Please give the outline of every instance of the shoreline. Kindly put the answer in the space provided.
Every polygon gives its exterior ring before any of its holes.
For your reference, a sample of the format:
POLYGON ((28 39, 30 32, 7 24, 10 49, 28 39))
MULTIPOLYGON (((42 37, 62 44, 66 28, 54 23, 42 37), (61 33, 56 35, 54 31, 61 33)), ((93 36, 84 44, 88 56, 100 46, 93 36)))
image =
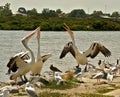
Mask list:
MULTIPOLYGON (((43 88, 45 87, 39 88, 35 86, 34 87, 37 93, 38 94, 46 92, 49 93, 58 93, 62 94, 73 95, 73 97, 75 97, 75 95, 84 94, 97 94, 104 95, 102 96, 107 95, 105 97, 107 96, 111 96, 116 97, 120 95, 120 75, 117 75, 114 79, 112 83, 108 83, 108 81, 104 79, 101 79, 101 83, 99 84, 95 83, 98 81, 95 79, 91 79, 87 77, 83 77, 82 80, 83 78, 84 83, 77 83, 77 86, 69 89, 61 90, 57 89, 43 88), (102 91, 104 91, 104 89, 108 90, 106 89, 110 90, 110 91, 103 93, 99 92, 102 91)), ((25 84, 20 86, 19 87, 19 93, 13 93, 12 92, 10 97, 13 97, 14 94, 14 97, 24 97, 28 97, 24 90, 25 84), (20 93, 25 95, 22 96, 18 96, 19 94, 20 93), (21 93, 20 91, 21 91, 23 92, 21 93)), ((1 82, 0 80, 0 88, 2 88, 6 86, 9 86, 9 83, 12 83, 8 81, 9 82, 1 82)), ((61 95, 60 97, 62 97, 61 95)), ((72 97, 71 95, 70 97, 72 97)))

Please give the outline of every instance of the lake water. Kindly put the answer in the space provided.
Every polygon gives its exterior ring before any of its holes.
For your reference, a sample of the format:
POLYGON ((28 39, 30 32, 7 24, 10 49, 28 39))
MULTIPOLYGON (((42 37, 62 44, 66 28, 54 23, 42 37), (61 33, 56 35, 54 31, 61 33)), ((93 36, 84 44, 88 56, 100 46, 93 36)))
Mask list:
MULTIPOLYGON (((56 32, 50 31, 41 31, 41 39, 40 43, 41 55, 44 55, 50 53, 52 54, 52 57, 47 60, 44 64, 42 71, 42 72, 50 70, 49 67, 52 63, 55 67, 56 66, 63 71, 69 70, 70 69, 77 65, 77 63, 76 61, 71 54, 67 54, 65 58, 63 59, 59 59, 60 54, 64 46, 67 42, 71 40, 67 32, 66 31, 60 32, 62 31, 54 31, 56 32)), ((97 63, 99 59, 105 59, 105 60, 110 62, 111 63, 115 63, 117 58, 120 57, 120 31, 81 31, 74 31, 74 33, 76 44, 79 50, 84 51, 89 48, 92 42, 94 41, 98 41, 105 45, 112 53, 112 56, 108 58, 105 58, 101 53, 94 59, 89 59, 92 64, 97 66, 97 63)), ((23 46, 21 42, 21 39, 26 35, 30 33, 32 31, 5 31, 1 30, 0 33, 0 81, 6 80, 10 78, 8 77, 11 75, 5 75, 8 69, 6 66, 8 62, 10 57, 19 52, 22 50, 24 51, 26 50, 23 46)), ((34 52, 36 56, 37 49, 37 45, 36 34, 30 41, 28 45, 34 52)))

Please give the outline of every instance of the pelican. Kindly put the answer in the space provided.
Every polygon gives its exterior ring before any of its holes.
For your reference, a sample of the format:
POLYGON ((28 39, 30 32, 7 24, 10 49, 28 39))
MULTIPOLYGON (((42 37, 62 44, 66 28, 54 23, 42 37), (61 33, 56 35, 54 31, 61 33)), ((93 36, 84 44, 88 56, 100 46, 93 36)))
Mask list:
MULTIPOLYGON (((35 64, 33 64, 33 67, 31 69, 33 75, 40 75, 41 70, 43 66, 43 63, 42 58, 40 52, 40 28, 39 26, 37 33, 38 47, 37 58, 35 62, 35 64)), ((24 41, 23 43, 25 47, 26 47, 24 41)), ((26 48, 26 49, 27 49, 28 48, 26 48)))
MULTIPOLYGON (((25 61, 26 62, 26 60, 28 60, 29 58, 27 52, 23 53, 22 55, 18 55, 21 53, 17 54, 16 55, 10 58, 9 62, 8 63, 7 66, 9 69, 8 69, 8 73, 7 74, 10 74, 10 72, 12 70, 12 72, 16 72, 19 68, 22 68, 23 65, 25 65, 25 64, 16 64, 16 60, 17 58, 16 57, 21 57, 21 59, 23 59, 23 61, 25 61), (26 54, 27 54, 27 55, 26 54)), ((46 62, 47 59, 50 58, 52 55, 51 54, 47 54, 42 56, 42 61, 43 61, 43 63, 46 62)), ((22 76, 20 76, 20 77, 23 82, 27 82, 28 80, 27 79, 26 76, 24 75, 24 79, 22 78, 22 76), (25 79, 25 80, 24 80, 25 79)), ((22 52, 21 52, 22 53, 22 52)))
POLYGON ((28 61, 27 59, 25 63, 24 59, 23 61, 20 56, 16 57, 15 62, 17 63, 15 64, 22 65, 24 66, 20 66, 22 67, 18 69, 15 73, 10 76, 11 81, 12 80, 16 80, 17 78, 18 77, 24 75, 29 72, 34 65, 35 63, 35 59, 33 51, 27 46, 27 44, 31 37, 37 32, 38 28, 35 30, 24 38, 23 37, 22 42, 25 48, 30 52, 31 56, 31 57, 28 61))
POLYGON ((11 57, 8 63, 7 64, 8 69, 9 67, 7 75, 8 73, 9 75, 12 70, 12 72, 16 72, 19 67, 22 67, 18 65, 14 62, 14 61, 17 56, 20 56, 22 58, 20 59, 27 60, 30 58, 28 54, 28 51, 24 52, 23 51, 19 53, 18 53, 11 57))
MULTIPOLYGON (((51 54, 45 55, 41 57, 39 54, 40 53, 39 50, 39 42, 38 45, 38 56, 36 61, 34 55, 34 54, 32 50, 29 48, 27 44, 28 42, 35 33, 40 31, 40 30, 39 26, 38 28, 28 35, 22 39, 22 42, 24 46, 30 53, 31 57, 29 59, 24 61, 25 60, 22 60, 20 56, 17 56, 14 61, 16 64, 20 66, 18 69, 15 73, 16 74, 11 75, 10 79, 12 80, 15 79, 20 76, 24 75, 30 71, 32 71, 34 75, 34 73, 37 73, 35 74, 40 73, 42 66, 40 63, 44 64, 42 63, 45 62, 48 58, 52 56, 51 54)), ((38 35, 40 35, 38 32, 37 35, 39 37, 38 35)))
POLYGON ((89 49, 84 52, 79 52, 79 51, 76 46, 75 44, 74 35, 70 28, 64 23, 64 26, 63 26, 67 31, 69 34, 72 40, 73 41, 68 42, 64 47, 60 55, 60 59, 63 59, 61 58, 65 57, 65 56, 69 51, 77 61, 77 63, 83 65, 88 64, 87 56, 88 57, 95 58, 98 54, 100 51, 105 57, 109 57, 111 54, 111 52, 103 45, 98 42, 93 42, 90 47, 89 49))
MULTIPOLYGON (((10 58, 8 63, 7 64, 8 69, 9 67, 7 75, 8 73, 9 75, 12 70, 12 72, 16 72, 18 69, 19 68, 23 65, 16 64, 15 60, 17 56, 20 56, 22 60, 23 59, 25 61, 29 59, 30 58, 28 54, 28 51, 24 52, 21 52, 16 54, 10 58)), ((51 54, 45 54, 47 55, 43 55, 42 58, 43 63, 47 61, 47 59, 51 57, 53 55, 51 54)))
POLYGON ((29 82, 27 82, 26 85, 25 90, 27 94, 31 97, 38 97, 36 91, 35 93, 35 89, 31 87, 29 82))

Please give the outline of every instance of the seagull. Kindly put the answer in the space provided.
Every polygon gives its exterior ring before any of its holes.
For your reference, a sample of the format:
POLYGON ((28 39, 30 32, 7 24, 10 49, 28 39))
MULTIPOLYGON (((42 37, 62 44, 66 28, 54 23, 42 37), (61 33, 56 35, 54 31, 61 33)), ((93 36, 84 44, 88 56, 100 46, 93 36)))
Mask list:
POLYGON ((38 97, 36 91, 35 93, 35 89, 31 87, 29 82, 27 82, 26 85, 25 90, 27 94, 31 97, 38 97))
POLYGON ((3 88, 3 91, 0 95, 0 97, 11 97, 9 96, 10 94, 9 90, 5 88, 4 90, 3 88))
POLYGON ((107 63, 106 65, 105 60, 101 61, 103 60, 99 60, 98 63, 98 64, 101 69, 108 68, 107 63))
POLYGON ((103 71, 98 72, 94 77, 93 75, 93 79, 97 79, 97 83, 100 83, 100 78, 101 80, 104 76, 105 75, 103 71))
POLYGON ((107 78, 108 82, 112 82, 113 80, 113 72, 108 72, 107 74, 107 78))
POLYGON ((88 64, 88 60, 87 59, 88 57, 95 58, 98 54, 100 51, 105 57, 109 57, 111 54, 111 53, 105 46, 98 42, 93 42, 88 50, 87 50, 83 52, 79 52, 78 48, 76 46, 74 38, 74 35, 70 28, 64 23, 64 28, 66 29, 70 36, 72 40, 73 41, 68 42, 64 47, 61 53, 59 58, 62 59, 64 56, 65 58, 65 56, 69 51, 71 53, 73 57, 77 60, 77 63, 83 65, 88 64))
POLYGON ((63 79, 59 73, 57 72, 55 72, 54 79, 57 83, 57 85, 63 84, 63 79))
POLYGON ((50 69, 54 72, 63 72, 60 70, 56 67, 52 65, 50 65, 50 69))
POLYGON ((61 76, 60 76, 58 72, 55 72, 55 76, 54 77, 55 81, 60 82, 58 81, 63 80, 61 76))
POLYGON ((120 66, 119 62, 119 59, 117 59, 117 63, 109 69, 111 69, 111 73, 112 72, 116 75, 120 68, 119 64, 120 66))
POLYGON ((56 67, 52 65, 50 65, 50 70, 54 71, 53 72, 53 77, 55 74, 55 72, 63 72, 56 67))

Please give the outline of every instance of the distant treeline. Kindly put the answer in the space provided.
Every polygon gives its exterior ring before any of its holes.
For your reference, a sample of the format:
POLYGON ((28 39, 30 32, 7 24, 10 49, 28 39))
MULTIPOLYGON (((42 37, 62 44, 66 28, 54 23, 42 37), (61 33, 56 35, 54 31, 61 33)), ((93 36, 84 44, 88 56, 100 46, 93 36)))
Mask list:
POLYGON ((60 31, 64 30, 63 28, 63 24, 64 22, 68 24, 71 28, 73 30, 86 30, 95 31, 99 30, 104 31, 102 30, 106 31, 110 30, 115 31, 120 31, 120 21, 112 19, 108 19, 98 18, 100 19, 93 18, 89 19, 87 18, 83 19, 69 18, 63 18, 53 17, 49 18, 39 17, 34 17, 18 16, 11 16, 7 17, 0 17, 0 29, 3 30, 32 30, 39 26, 41 27, 41 30, 50 31, 60 31))
POLYGON ((119 12, 114 11, 111 15, 109 14, 105 14, 101 11, 95 11, 91 14, 86 14, 86 12, 82 9, 75 9, 73 10, 69 13, 65 13, 60 9, 54 10, 50 10, 47 8, 43 9, 42 13, 38 13, 36 9, 34 8, 31 10, 26 10, 25 8, 21 7, 18 9, 16 14, 13 14, 11 10, 10 9, 10 4, 8 3, 4 5, 6 6, 0 6, 0 30, 32 30, 39 26, 41 27, 41 30, 50 31, 60 31, 64 30, 63 28, 63 24, 64 22, 68 24, 71 28, 73 30, 84 30, 95 31, 99 30, 104 31, 102 30, 106 31, 110 30, 115 31, 120 31, 120 18, 119 20, 120 15, 119 12))

